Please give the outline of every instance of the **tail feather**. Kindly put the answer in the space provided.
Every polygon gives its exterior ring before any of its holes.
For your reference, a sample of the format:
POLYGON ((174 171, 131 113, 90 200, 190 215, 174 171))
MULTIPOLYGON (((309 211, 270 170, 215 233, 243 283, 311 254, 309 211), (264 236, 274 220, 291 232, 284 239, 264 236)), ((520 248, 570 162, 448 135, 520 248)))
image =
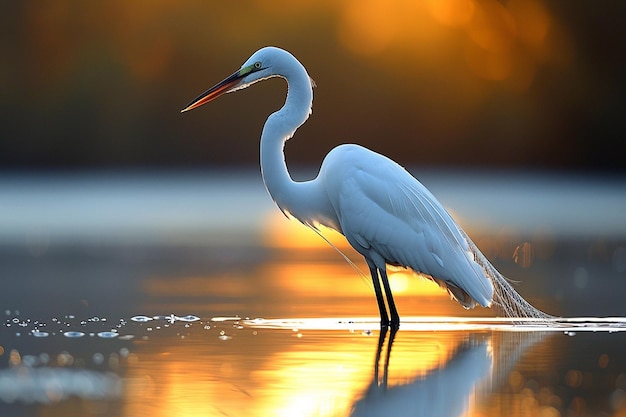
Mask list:
POLYGON ((466 309, 471 309, 480 304, 476 301, 465 291, 452 283, 437 279, 431 276, 423 275, 428 279, 430 279, 439 285, 439 287, 447 292, 452 300, 455 300, 459 303, 466 309))
POLYGON ((479 264, 484 271, 487 277, 491 279, 494 289, 492 306, 497 313, 506 317, 519 318, 548 319, 552 316, 536 308, 529 303, 518 293, 514 289, 508 279, 498 272, 496 269, 486 258, 467 235, 463 233, 471 249, 475 256, 475 262, 479 264))

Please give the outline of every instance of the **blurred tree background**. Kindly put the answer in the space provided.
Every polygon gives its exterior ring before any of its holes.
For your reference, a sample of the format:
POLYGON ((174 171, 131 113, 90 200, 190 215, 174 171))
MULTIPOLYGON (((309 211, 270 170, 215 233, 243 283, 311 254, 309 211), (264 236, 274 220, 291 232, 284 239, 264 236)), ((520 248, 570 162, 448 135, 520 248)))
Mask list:
POLYGON ((304 64, 317 83, 313 116, 286 147, 291 165, 318 165, 328 150, 340 143, 357 142, 383 153, 407 166, 498 167, 626 173, 626 2, 619 0, 588 1, 584 0, 396 0, 207 2, 199 0, 87 1, 59 0, 51 1, 4 1, 0 6, 1 45, 0 78, 0 166, 1 170, 155 168, 201 168, 257 165, 258 141, 264 119, 281 105, 286 91, 281 81, 271 81, 186 114, 178 113, 190 100, 238 68, 251 53, 267 44, 288 49, 304 64))

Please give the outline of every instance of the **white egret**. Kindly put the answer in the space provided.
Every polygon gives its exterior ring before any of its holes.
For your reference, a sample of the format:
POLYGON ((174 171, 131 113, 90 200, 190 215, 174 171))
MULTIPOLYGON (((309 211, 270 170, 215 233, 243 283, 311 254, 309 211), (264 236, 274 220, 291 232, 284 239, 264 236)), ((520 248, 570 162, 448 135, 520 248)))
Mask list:
POLYGON ((193 100, 182 112, 196 108, 224 94, 245 88, 256 82, 273 77, 282 77, 287 81, 288 89, 285 105, 268 117, 261 134, 260 157, 262 175, 268 192, 281 210, 315 230, 320 224, 342 233, 355 250, 364 256, 369 267, 381 318, 381 326, 399 327, 399 315, 395 305, 386 271, 386 264, 410 268, 434 280, 465 308, 498 306, 505 315, 542 318, 548 316, 528 304, 508 283, 489 262, 433 195, 417 180, 398 164, 384 156, 355 144, 343 144, 331 150, 324 160, 316 178, 302 182, 293 181, 287 169, 283 149, 285 143, 307 119, 312 111, 313 89, 314 84, 303 65, 287 51, 274 47, 265 47, 256 52, 234 73, 193 100))

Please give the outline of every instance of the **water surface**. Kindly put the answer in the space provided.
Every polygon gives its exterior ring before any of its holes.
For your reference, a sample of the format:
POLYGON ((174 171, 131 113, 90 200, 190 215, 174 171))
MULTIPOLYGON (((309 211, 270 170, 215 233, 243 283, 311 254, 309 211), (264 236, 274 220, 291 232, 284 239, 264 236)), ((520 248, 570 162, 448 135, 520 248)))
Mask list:
MULTIPOLYGON (((618 214, 626 211, 617 183, 575 186, 568 181, 560 198, 547 192, 559 182, 554 179, 518 178, 514 201, 529 201, 526 209, 515 206, 507 218, 508 203, 490 204, 502 189, 502 177, 495 181, 478 175, 472 183, 484 198, 472 199, 467 182, 431 174, 434 194, 442 194, 477 243, 504 274, 518 281, 517 289, 539 308, 558 316, 582 319, 520 325, 495 319, 489 309, 464 310, 433 285, 400 270, 389 274, 403 321, 389 350, 390 334, 382 335, 376 319, 377 309, 370 282, 315 235, 276 214, 257 177, 225 176, 53 178, 5 178, 0 184, 3 200, 0 245, 0 415, 15 416, 395 416, 575 416, 620 415, 626 412, 626 372, 623 293, 626 289, 626 241, 618 214), (575 194, 587 202, 588 212, 558 216, 572 204, 575 194), (545 216, 536 197, 544 192, 545 216), (482 227, 485 218, 492 218, 491 227, 482 227)), ((357 255, 331 237, 362 271, 367 271, 357 255)))

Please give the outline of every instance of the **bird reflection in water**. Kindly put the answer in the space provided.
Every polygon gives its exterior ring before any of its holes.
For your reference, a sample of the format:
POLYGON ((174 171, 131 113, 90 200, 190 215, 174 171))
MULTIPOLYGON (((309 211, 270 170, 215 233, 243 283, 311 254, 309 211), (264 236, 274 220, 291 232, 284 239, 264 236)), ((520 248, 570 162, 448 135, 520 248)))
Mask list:
POLYGON ((397 331, 391 328, 386 347, 387 330, 380 331, 374 363, 372 380, 361 398, 356 399, 350 417, 387 416, 408 416, 451 417, 464 415, 470 411, 470 404, 482 404, 480 408, 498 407, 502 400, 498 392, 508 386, 511 373, 530 349, 548 340, 552 334, 543 332, 494 332, 487 334, 473 333, 458 346, 444 363, 434 368, 423 376, 389 387, 388 383, 391 352, 397 331), (385 351, 381 377, 380 372, 383 350, 385 351), (474 397, 479 400, 471 401, 474 397))
POLYGON ((469 408, 469 399, 476 385, 488 374, 492 364, 492 357, 488 348, 488 340, 474 341, 470 339, 463 343, 443 366, 433 370, 423 377, 389 388, 387 383, 390 357, 397 330, 391 329, 387 343, 381 378, 379 373, 380 369, 380 361, 387 334, 386 329, 380 332, 374 364, 373 379, 363 397, 356 402, 350 415, 354 417, 379 416, 432 416, 441 417, 462 415, 469 408))

